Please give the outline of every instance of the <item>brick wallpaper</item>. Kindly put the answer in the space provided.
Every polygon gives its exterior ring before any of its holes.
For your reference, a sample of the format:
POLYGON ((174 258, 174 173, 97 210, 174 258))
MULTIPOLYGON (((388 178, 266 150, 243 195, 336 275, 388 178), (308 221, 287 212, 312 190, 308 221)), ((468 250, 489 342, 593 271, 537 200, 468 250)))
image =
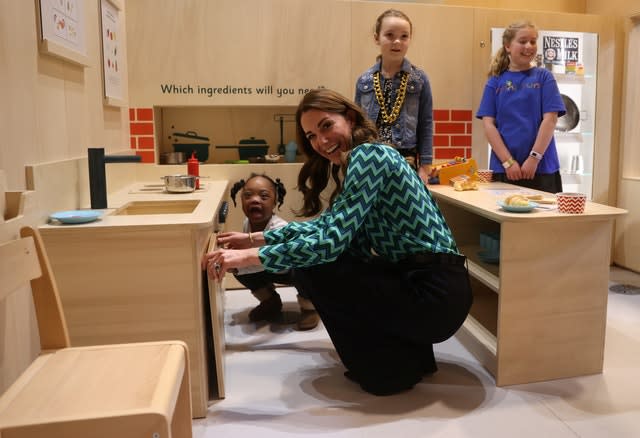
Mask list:
POLYGON ((142 163, 155 163, 155 142, 154 127, 153 108, 129 108, 130 128, 130 147, 136 151, 136 155, 142 156, 142 163))
POLYGON ((473 115, 471 110, 457 110, 437 109, 433 111, 434 121, 434 136, 433 140, 434 160, 446 160, 458 157, 471 158, 472 146, 472 121, 473 115))
MULTIPOLYGON (((473 115, 471 110, 437 109, 433 111, 434 121, 434 136, 433 140, 434 160, 447 160, 459 157, 471 158, 472 146, 472 125, 473 115)), ((131 148, 136 150, 136 154, 141 156, 144 163, 155 163, 155 142, 153 108, 129 108, 130 120, 130 142, 131 148)))

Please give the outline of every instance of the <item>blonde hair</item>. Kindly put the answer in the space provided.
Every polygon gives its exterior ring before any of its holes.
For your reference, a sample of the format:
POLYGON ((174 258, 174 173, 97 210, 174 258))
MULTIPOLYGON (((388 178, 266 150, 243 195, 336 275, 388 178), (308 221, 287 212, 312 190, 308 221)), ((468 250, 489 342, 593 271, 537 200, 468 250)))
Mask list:
POLYGON ((505 48, 505 46, 512 42, 519 30, 527 28, 531 28, 537 30, 537 27, 531 22, 527 20, 511 23, 504 31, 502 37, 502 44, 493 58, 490 67, 488 74, 489 77, 498 76, 503 72, 508 69, 510 61, 509 56, 505 48))

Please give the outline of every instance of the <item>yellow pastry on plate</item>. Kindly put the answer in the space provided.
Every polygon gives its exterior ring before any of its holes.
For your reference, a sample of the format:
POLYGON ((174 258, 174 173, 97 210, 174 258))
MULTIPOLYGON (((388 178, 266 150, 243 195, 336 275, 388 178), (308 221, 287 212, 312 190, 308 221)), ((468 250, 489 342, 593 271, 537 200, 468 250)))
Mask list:
POLYGON ((516 207, 525 207, 529 206, 529 199, 523 195, 519 194, 516 194, 508 196, 503 201, 505 205, 516 207))

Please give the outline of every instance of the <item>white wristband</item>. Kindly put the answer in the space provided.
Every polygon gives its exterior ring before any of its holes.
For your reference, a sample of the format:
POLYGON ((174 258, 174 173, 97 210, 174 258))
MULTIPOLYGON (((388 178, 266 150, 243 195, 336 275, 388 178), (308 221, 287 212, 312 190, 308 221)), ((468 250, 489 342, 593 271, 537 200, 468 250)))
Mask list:
POLYGON ((537 152, 532 150, 529 155, 530 156, 538 160, 539 161, 543 158, 543 154, 537 152))

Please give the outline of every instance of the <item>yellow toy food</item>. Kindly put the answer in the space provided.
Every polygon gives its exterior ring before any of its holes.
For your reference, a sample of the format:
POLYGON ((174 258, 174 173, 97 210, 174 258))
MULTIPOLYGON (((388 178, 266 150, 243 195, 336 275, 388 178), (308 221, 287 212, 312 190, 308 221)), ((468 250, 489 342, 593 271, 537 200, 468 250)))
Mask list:
POLYGON ((460 191, 477 190, 479 189, 478 185, 476 181, 466 180, 459 180, 454 182, 453 187, 455 191, 460 191))
POLYGON ((517 207, 524 207, 529 206, 529 200, 528 198, 522 195, 516 194, 515 195, 511 195, 506 197, 503 202, 506 205, 517 207))

